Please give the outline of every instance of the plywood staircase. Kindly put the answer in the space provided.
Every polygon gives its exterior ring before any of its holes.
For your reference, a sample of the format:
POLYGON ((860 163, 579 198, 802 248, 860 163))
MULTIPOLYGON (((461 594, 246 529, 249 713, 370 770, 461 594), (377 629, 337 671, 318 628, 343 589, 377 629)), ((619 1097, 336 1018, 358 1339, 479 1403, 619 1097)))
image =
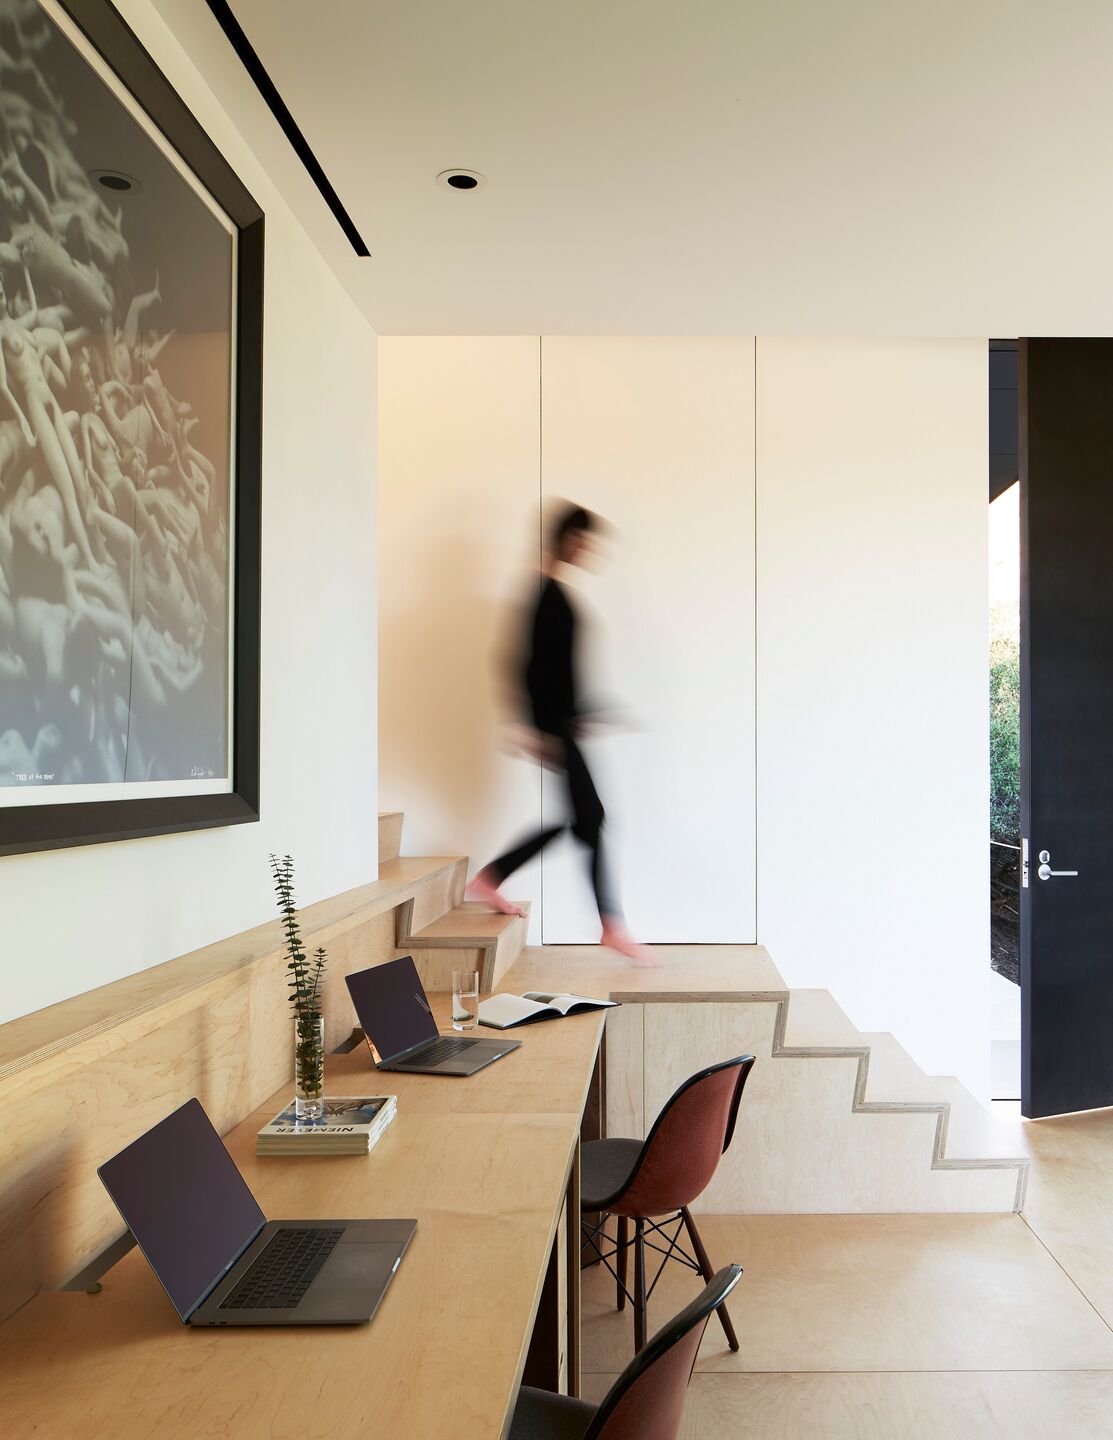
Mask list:
MULTIPOLYGON (((739 1121, 738 1138, 698 1207, 717 1213, 1002 1213, 1022 1208, 1029 1168, 986 1108, 954 1077, 928 1076, 890 1033, 862 1033, 826 990, 789 988, 761 946, 658 946, 666 963, 660 970, 630 970, 601 947, 526 947, 527 922, 463 900, 467 861, 460 859, 437 886, 418 888, 395 912, 397 954, 412 953, 428 990, 446 990, 454 968, 475 967, 484 993, 497 989, 513 966, 509 984, 516 992, 559 984, 581 994, 614 995, 624 1006, 607 1017, 607 1126, 611 1134, 644 1135, 675 1086, 701 1066, 748 1050, 771 1063, 755 1066, 739 1121)), ((399 857, 403 816, 388 812, 379 816, 380 878, 420 862, 399 857)))
POLYGON ((936 1196, 939 1208, 950 1210, 1021 1210, 1029 1173, 1029 1160, 1018 1155, 1008 1131, 997 1123, 991 1113, 955 1076, 927 1075, 890 1032, 860 1032, 827 990, 791 990, 786 997, 783 1041, 774 1052, 778 1059, 794 1057, 815 1061, 830 1055, 853 1057, 856 1063, 851 1108, 855 1117, 902 1116, 930 1131, 930 1180, 925 1188, 936 1196))

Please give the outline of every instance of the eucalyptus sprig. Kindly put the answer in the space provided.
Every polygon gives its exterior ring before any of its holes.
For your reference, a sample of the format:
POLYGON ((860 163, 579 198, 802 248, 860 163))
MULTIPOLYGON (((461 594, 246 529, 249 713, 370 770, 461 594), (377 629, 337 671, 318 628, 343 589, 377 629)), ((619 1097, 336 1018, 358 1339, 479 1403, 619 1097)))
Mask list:
POLYGON ((328 955, 323 947, 317 947, 311 960, 305 952, 294 900, 293 860, 290 855, 281 857, 271 853, 270 862, 281 921, 284 930, 290 977, 288 981, 289 1001, 299 1024, 306 1025, 320 1018, 320 989, 328 955))

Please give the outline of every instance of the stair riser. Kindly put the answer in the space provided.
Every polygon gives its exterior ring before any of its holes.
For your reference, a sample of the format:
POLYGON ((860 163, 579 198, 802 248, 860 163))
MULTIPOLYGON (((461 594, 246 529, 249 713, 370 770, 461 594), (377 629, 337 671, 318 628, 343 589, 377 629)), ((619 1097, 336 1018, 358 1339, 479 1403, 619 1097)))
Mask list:
POLYGON ((411 946, 407 953, 412 953, 420 977, 427 993, 448 992, 451 988, 453 970, 475 969, 482 974, 487 949, 471 948, 422 948, 411 946))
POLYGON ((380 865, 399 858, 401 846, 404 815, 400 812, 380 813, 378 817, 378 853, 380 865))

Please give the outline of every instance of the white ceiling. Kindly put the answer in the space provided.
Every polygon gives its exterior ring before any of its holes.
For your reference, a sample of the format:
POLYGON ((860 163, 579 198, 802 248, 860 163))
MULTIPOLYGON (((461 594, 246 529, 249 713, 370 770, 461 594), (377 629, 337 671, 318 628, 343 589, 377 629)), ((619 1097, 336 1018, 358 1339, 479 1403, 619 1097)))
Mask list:
POLYGON ((388 333, 879 333, 940 334, 1113 333, 1113 2, 1105 0, 550 0, 232 0, 236 13, 373 253, 360 261, 336 243, 336 224, 315 191, 304 189, 297 207, 378 330, 388 333), (447 193, 433 178, 450 165, 480 170, 490 182, 478 193, 447 193))

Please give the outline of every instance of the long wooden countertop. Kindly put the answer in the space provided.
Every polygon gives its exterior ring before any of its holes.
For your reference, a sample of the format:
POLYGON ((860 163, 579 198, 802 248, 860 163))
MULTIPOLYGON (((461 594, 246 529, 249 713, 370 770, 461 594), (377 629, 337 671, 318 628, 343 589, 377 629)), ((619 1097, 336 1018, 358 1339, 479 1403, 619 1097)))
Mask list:
MULTIPOLYGON (((268 1218, 417 1217, 418 1231, 374 1320, 367 1326, 279 1330, 191 1328, 180 1323, 142 1255, 135 1249, 107 1274, 101 1294, 42 1292, 0 1327, 0 1408, 6 1433, 66 1439, 84 1433, 138 1440, 237 1436, 237 1440, 382 1435, 442 1440, 496 1440, 508 1425, 578 1141, 579 1126, 602 1031, 602 1013, 524 1029, 521 1048, 467 1080, 377 1073, 364 1046, 326 1062, 328 1093, 397 1093, 400 1114, 369 1158, 260 1159, 253 1154, 256 1130, 290 1098, 288 1085, 225 1137, 231 1152, 268 1218)), ((444 997, 435 997, 435 1010, 444 1025, 444 997)))
MULTIPOLYGON (((87 1432, 108 1440, 197 1440, 235 1435, 238 1440, 306 1440, 375 1434, 427 1440, 496 1440, 508 1425, 572 1164, 605 1016, 597 1012, 516 1031, 523 1047, 465 1080, 375 1072, 365 1046, 326 1062, 328 1093, 397 1093, 399 1116, 370 1157, 304 1160, 255 1157, 255 1131, 290 1098, 287 1084, 226 1136, 229 1148, 267 1217, 298 1219, 406 1216, 418 1219, 418 1232, 375 1319, 368 1326, 302 1329, 196 1329, 181 1325, 144 1259, 135 1249, 107 1274, 102 1293, 41 1292, 0 1327, 0 1409, 7 1432, 63 1440, 87 1432)), ((662 968, 629 967, 598 947, 549 947, 526 951, 498 988, 564 990, 636 1002, 735 999, 783 992, 783 982, 761 947, 662 947, 662 968)), ((433 997, 438 1022, 447 1030, 446 996, 433 997)))

